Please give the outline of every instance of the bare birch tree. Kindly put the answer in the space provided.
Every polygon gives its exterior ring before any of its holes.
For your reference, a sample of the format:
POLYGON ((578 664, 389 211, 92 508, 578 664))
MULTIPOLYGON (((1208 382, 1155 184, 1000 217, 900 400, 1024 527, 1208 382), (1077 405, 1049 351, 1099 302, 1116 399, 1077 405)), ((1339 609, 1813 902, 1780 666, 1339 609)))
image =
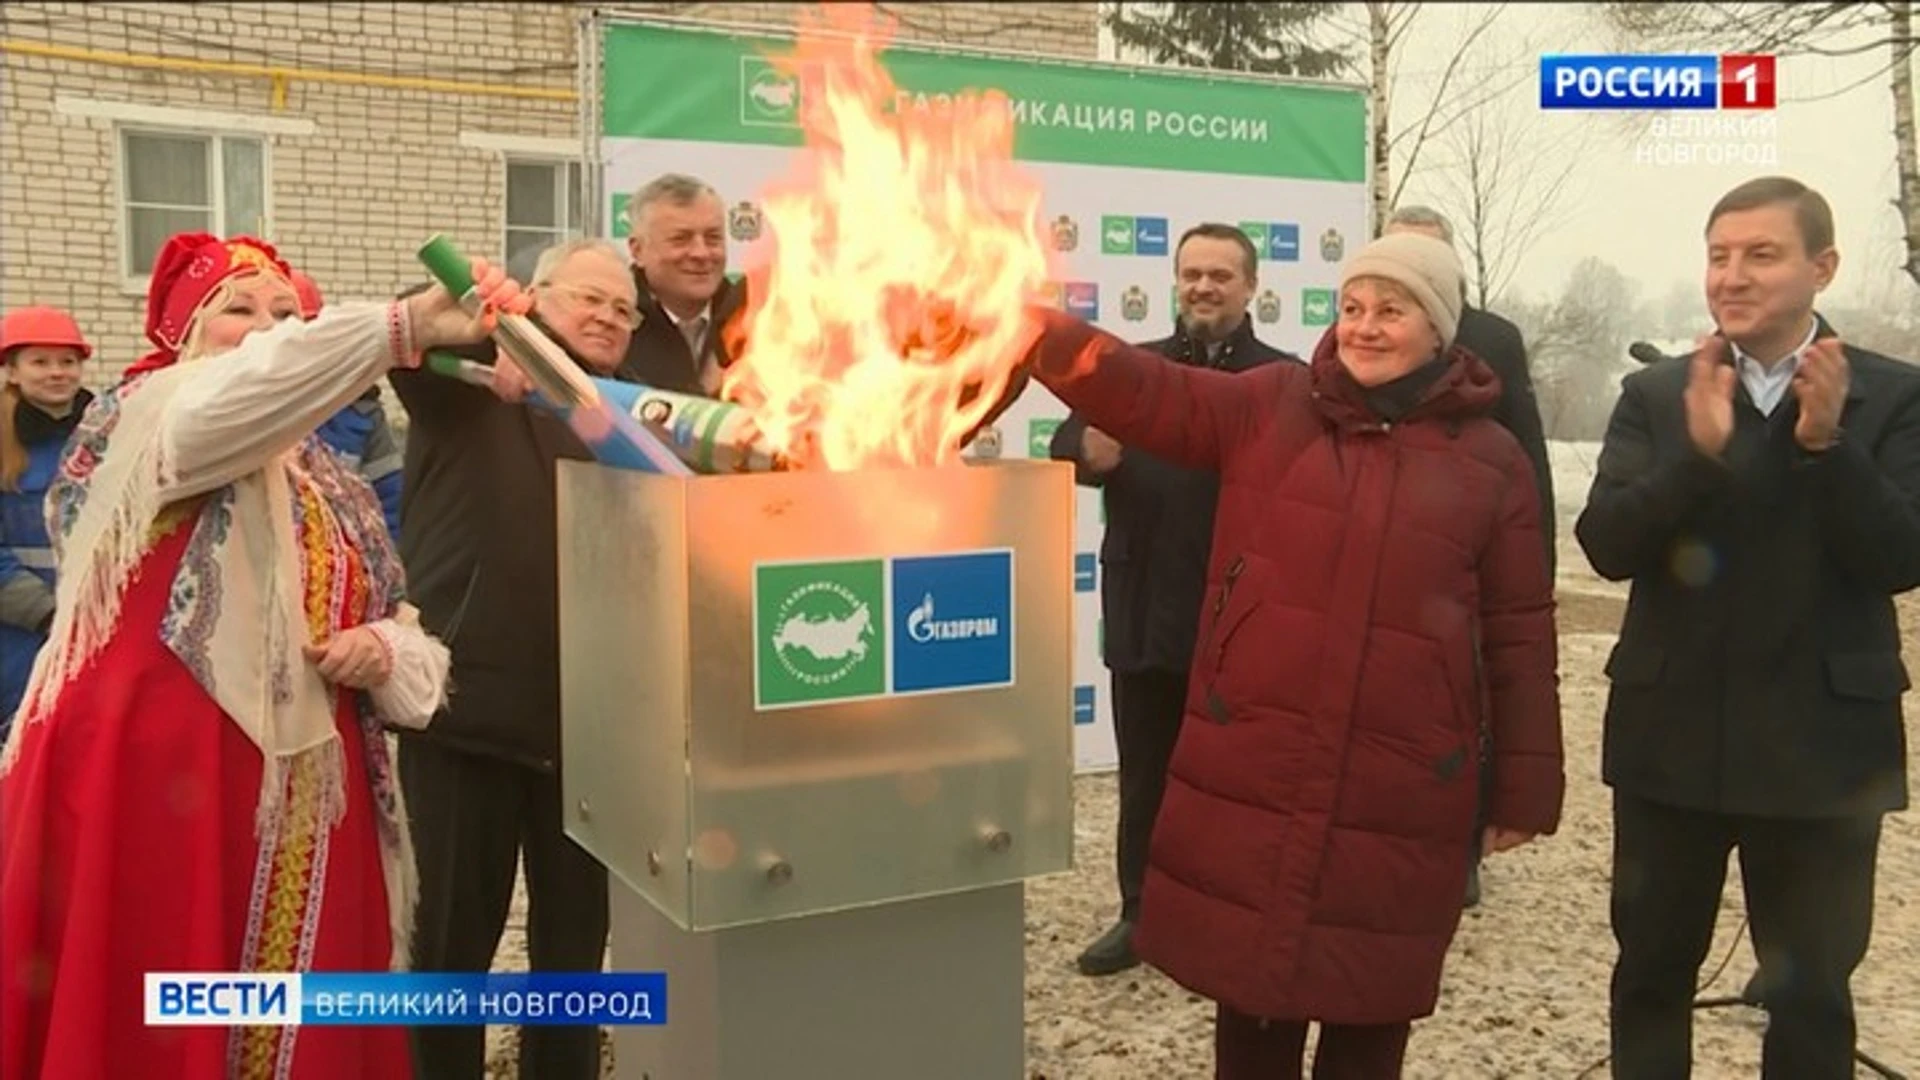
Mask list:
POLYGON ((1920 284, 1920 174, 1911 65, 1915 43, 1910 2, 1850 3, 1797 3, 1617 2, 1601 5, 1600 15, 1625 45, 1649 45, 1701 51, 1844 56, 1884 50, 1887 62, 1870 77, 1835 93, 1845 93, 1885 76, 1893 101, 1897 193, 1894 201, 1903 222, 1903 272, 1920 284))
POLYGON ((1477 5, 1423 109, 1396 97, 1402 42, 1433 6, 1409 0, 1369 0, 1352 6, 1356 11, 1326 20, 1331 30, 1365 46, 1371 106, 1371 147, 1374 169, 1370 193, 1375 231, 1382 226, 1417 171, 1426 152, 1455 125, 1489 105, 1528 76, 1524 73, 1493 77, 1471 85, 1465 80, 1478 46, 1509 6, 1505 2, 1477 5), (1406 119, 1396 126, 1396 111, 1406 119))
POLYGON ((1544 140, 1536 127, 1523 128, 1510 113, 1489 105, 1458 121, 1442 143, 1448 159, 1435 165, 1437 200, 1453 219, 1458 247, 1469 274, 1469 292, 1475 306, 1486 307, 1491 299, 1505 293, 1531 246, 1564 219, 1566 197, 1582 157, 1577 130, 1544 140))

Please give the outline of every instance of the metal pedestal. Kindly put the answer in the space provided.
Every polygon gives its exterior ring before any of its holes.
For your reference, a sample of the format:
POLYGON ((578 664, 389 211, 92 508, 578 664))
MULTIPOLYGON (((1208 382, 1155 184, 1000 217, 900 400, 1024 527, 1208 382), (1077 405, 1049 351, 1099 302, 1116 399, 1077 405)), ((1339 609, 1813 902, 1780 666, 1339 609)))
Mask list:
POLYGON ((616 1029, 617 1070, 622 1080, 1020 1080, 1024 1058, 1024 882, 1072 866, 1072 468, 1038 461, 914 470, 666 478, 565 461, 559 469, 563 777, 567 833, 610 869, 614 969, 667 973, 665 1025, 616 1029))
POLYGON ((1024 1066, 1023 882, 996 887, 706 932, 682 931, 641 896, 615 883, 612 887, 612 967, 617 970, 669 971, 669 1015, 664 1026, 614 1028, 616 1077, 631 1080, 1020 1080, 1024 1066))

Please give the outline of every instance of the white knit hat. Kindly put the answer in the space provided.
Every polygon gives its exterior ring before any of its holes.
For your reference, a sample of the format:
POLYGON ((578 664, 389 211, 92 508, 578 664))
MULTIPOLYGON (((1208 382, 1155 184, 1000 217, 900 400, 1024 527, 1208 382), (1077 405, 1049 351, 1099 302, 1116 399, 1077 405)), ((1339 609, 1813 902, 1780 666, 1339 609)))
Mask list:
POLYGON ((1450 244, 1422 233, 1402 232, 1379 237, 1356 252, 1341 269, 1340 290, 1357 277, 1376 277, 1388 279, 1404 287, 1419 302, 1445 345, 1453 342, 1463 310, 1464 269, 1450 244))

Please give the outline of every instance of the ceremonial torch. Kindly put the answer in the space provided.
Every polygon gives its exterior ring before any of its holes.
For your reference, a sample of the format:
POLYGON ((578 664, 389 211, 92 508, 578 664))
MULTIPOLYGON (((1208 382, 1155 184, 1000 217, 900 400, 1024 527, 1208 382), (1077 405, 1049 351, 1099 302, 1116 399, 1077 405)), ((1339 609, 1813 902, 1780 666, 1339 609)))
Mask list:
MULTIPOLYGON (((766 444, 747 409, 733 403, 668 391, 644 385, 582 375, 602 402, 624 413, 669 447, 682 463, 702 473, 759 472, 784 470, 790 465, 766 444)), ((427 370, 477 386, 491 387, 492 371, 489 366, 442 351, 432 351, 424 358, 427 370)), ((565 411, 542 391, 535 390, 528 403, 564 415, 565 411)))
MULTIPOLYGON (((492 337, 497 346, 528 374, 547 408, 561 416, 600 462, 615 467, 675 475, 692 475, 693 469, 625 409, 603 397, 595 380, 589 376, 531 320, 518 313, 497 312, 492 337)), ((442 235, 435 235, 421 247, 417 257, 467 312, 478 316, 483 306, 466 257, 442 235)))

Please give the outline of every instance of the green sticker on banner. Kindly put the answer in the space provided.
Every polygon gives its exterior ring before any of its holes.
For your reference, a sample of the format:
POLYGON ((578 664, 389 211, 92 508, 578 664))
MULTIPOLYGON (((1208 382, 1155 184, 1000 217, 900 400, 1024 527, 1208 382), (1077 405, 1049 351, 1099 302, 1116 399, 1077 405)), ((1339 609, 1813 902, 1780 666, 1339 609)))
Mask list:
POLYGON ((1058 419, 1034 419, 1029 422, 1029 435, 1028 454, 1029 458, 1042 460, 1049 459, 1051 452, 1051 440, 1062 421, 1058 419))
POLYGON ((739 57, 740 71, 740 119, 744 126, 795 127, 798 119, 800 86, 797 78, 780 73, 768 59, 757 56, 744 55, 739 57))
POLYGON ((632 194, 613 194, 611 201, 611 214, 609 224, 611 228, 611 235, 616 238, 623 238, 631 234, 628 212, 628 208, 632 198, 632 194))
POLYGON ((1306 326, 1328 326, 1334 321, 1335 291, 1327 288, 1306 288, 1302 290, 1301 313, 1302 324, 1306 326))

